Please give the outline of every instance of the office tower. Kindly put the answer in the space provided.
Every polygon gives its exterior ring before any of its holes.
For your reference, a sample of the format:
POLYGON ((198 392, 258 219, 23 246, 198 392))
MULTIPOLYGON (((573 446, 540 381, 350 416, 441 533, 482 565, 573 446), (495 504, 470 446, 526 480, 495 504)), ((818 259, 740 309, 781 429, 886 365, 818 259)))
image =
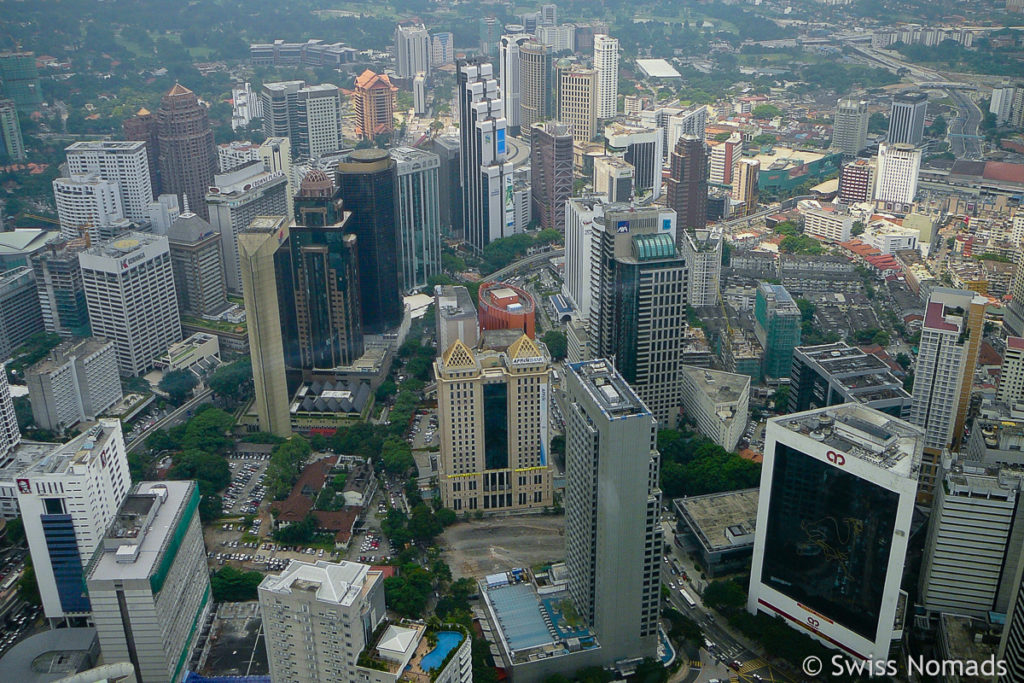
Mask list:
POLYGON ((574 50, 575 44, 575 24, 563 24, 555 26, 538 26, 536 33, 537 40, 545 45, 554 53, 561 53, 574 50))
POLYGON ((431 56, 430 65, 432 69, 454 63, 454 35, 450 32, 439 32, 431 35, 431 56))
POLYGON ((785 378, 790 376, 794 348, 800 344, 801 332, 801 313, 792 297, 783 286, 761 282, 758 286, 754 305, 755 331, 757 338, 764 350, 763 375, 768 378, 785 378))
POLYGON ((656 421, 645 405, 607 360, 596 360, 568 365, 566 375, 567 408, 566 421, 566 562, 570 592, 577 612, 595 632, 603 650, 602 661, 612 662, 623 657, 655 656, 657 649, 662 531, 660 523, 661 492, 658 486, 660 455, 656 449, 656 421))
POLYGON ((303 80, 265 83, 260 94, 260 100, 263 111, 263 131, 268 138, 289 138, 292 154, 297 158, 318 158, 322 155, 340 149, 341 98, 339 89, 334 84, 307 85, 303 80))
POLYGON ((520 130, 531 130, 533 126, 552 117, 555 113, 552 100, 552 65, 550 51, 546 46, 535 40, 522 42, 519 46, 519 60, 520 82, 519 93, 520 101, 520 130))
POLYGON ((652 200, 661 196, 662 174, 664 156, 662 151, 663 135, 661 130, 654 128, 644 128, 616 123, 612 123, 605 128, 606 147, 609 153, 622 155, 625 161, 632 165, 635 171, 634 183, 638 196, 650 192, 652 200))
POLYGON ((113 343, 104 339, 91 337, 65 341, 51 351, 49 355, 26 370, 25 375, 34 421, 39 428, 61 433, 81 422, 92 420, 122 399, 123 394, 118 369, 116 353, 113 343))
POLYGON ((506 117, 508 129, 511 135, 519 135, 521 128, 521 84, 520 47, 523 43, 532 41, 533 37, 525 32, 508 35, 504 35, 500 38, 498 50, 499 76, 499 90, 506 117))
MULTIPOLYGON (((1005 661, 1007 670, 1005 675, 999 677, 1000 683, 1012 683, 1024 677, 1024 563, 1019 563, 1017 571, 1013 579, 1014 586, 1009 609, 1006 611, 1005 624, 997 652, 997 659, 1005 661)), ((1021 11, 1024 11, 1023 5, 1021 11)))
POLYGON ((892 101, 888 134, 886 140, 889 145, 906 144, 914 146, 920 145, 923 139, 928 98, 926 93, 920 92, 910 92, 895 95, 892 101))
POLYGON ((427 104, 426 73, 420 72, 413 78, 414 112, 416 116, 424 116, 428 113, 427 104))
POLYGON ((462 218, 462 203, 460 138, 456 135, 440 135, 431 140, 432 150, 439 156, 439 217, 444 235, 464 236, 462 218))
POLYGON ((832 142, 832 148, 842 152, 847 156, 854 157, 867 146, 867 138, 869 118, 868 105, 867 101, 848 98, 839 98, 835 112, 832 142))
POLYGON ((758 182, 760 170, 760 162, 754 159, 741 159, 736 165, 732 190, 732 199, 739 202, 743 202, 743 213, 748 215, 756 212, 758 203, 758 182))
POLYGON ((159 138, 155 115, 143 106, 134 116, 127 118, 122 122, 122 126, 125 139, 129 141, 143 142, 145 144, 146 154, 150 177, 151 191, 154 197, 162 194, 159 179, 159 138))
POLYGON ((743 374, 735 374, 692 365, 684 365, 682 369, 682 402, 683 412, 687 419, 695 424, 698 431, 729 452, 736 451, 748 423, 751 376, 743 374))
POLYGON ((704 140, 707 115, 707 106, 701 106, 690 109, 673 106, 661 106, 642 110, 638 114, 641 126, 648 128, 660 129, 663 133, 663 154, 667 156, 674 148, 677 141, 683 135, 692 135, 704 140))
POLYGON ((538 25, 543 26, 553 26, 557 25, 557 6, 554 4, 546 4, 541 6, 538 18, 538 25))
POLYGON ((466 287, 455 285, 435 285, 434 296, 436 307, 436 336, 438 347, 447 351, 458 339, 470 349, 476 348, 479 340, 479 322, 476 309, 466 287))
POLYGON ((345 561, 334 563, 320 560, 314 564, 294 560, 280 575, 266 575, 259 587, 259 599, 263 625, 266 637, 271 679, 301 683, 322 683, 360 680, 356 670, 359 656, 370 643, 377 629, 386 619, 383 573, 367 565, 345 561))
POLYGON ((570 125, 553 121, 533 125, 530 129, 531 154, 530 159, 532 204, 534 216, 539 218, 540 226, 544 229, 552 228, 564 233, 565 225, 565 202, 571 197, 573 185, 573 142, 570 125))
POLYGON ((996 398, 1000 402, 1005 403, 1011 406, 1024 400, 1024 338, 1012 336, 1008 336, 1005 341, 1005 348, 996 398))
POLYGON ((721 232, 702 229, 700 230, 680 230, 676 233, 682 236, 679 241, 681 255, 685 261, 689 271, 686 304, 696 307, 718 305, 722 263, 723 238, 721 232))
POLYGON ((296 152, 299 135, 297 111, 298 91, 305 86, 305 82, 300 80, 264 83, 259 94, 260 105, 263 113, 262 119, 263 133, 268 137, 286 137, 293 141, 292 152, 296 152))
POLYGON ((741 133, 737 132, 724 141, 713 141, 708 143, 709 151, 709 183, 732 186, 734 170, 739 161, 743 151, 743 138, 741 133))
POLYGON ((856 159, 843 165, 840 170, 837 201, 847 204, 869 201, 874 197, 875 185, 876 160, 856 159))
POLYGON ((466 239, 474 249, 480 251, 491 241, 513 234, 515 226, 514 206, 512 201, 513 167, 506 159, 506 122, 503 105, 491 64, 487 62, 480 63, 460 62, 457 75, 457 96, 459 101, 461 182, 463 198, 463 221, 466 239))
POLYGON ((285 373, 285 362, 282 323, 282 307, 289 306, 290 302, 278 300, 278 278, 288 278, 287 271, 279 267, 278 253, 289 238, 289 225, 285 216, 259 216, 238 235, 238 247, 241 259, 242 285, 254 379, 254 405, 257 413, 260 430, 286 437, 291 435, 288 388, 285 373))
POLYGON ((255 161, 226 173, 215 175, 210 186, 204 194, 206 213, 213 228, 219 234, 226 284, 229 291, 237 293, 241 291, 241 269, 237 244, 237 235, 248 226, 256 216, 277 215, 287 215, 287 208, 291 198, 287 196, 287 179, 282 171, 267 171, 262 161, 255 161))
POLYGON ((602 119, 612 118, 616 115, 618 91, 618 40, 604 34, 594 35, 594 67, 597 72, 597 118, 602 119))
POLYGON ((65 622, 74 625, 89 618, 91 610, 90 599, 85 590, 87 566, 129 490, 131 481, 121 426, 119 420, 103 420, 66 444, 48 444, 31 464, 18 473, 18 502, 45 614, 52 626, 65 622))
POLYGON ((14 102, 18 110, 27 114, 36 111, 42 103, 42 93, 34 52, 0 52, 0 93, 14 102))
POLYGON ((82 242, 69 242, 65 240, 55 240, 47 244, 42 251, 32 256, 31 261, 36 283, 45 331, 59 334, 63 338, 91 336, 91 331, 81 270, 77 253, 87 246, 82 242))
POLYGON ((232 90, 231 100, 232 108, 232 117, 231 122, 232 130, 241 130, 247 128, 253 119, 262 118, 262 110, 260 101, 257 93, 253 91, 249 82, 236 83, 232 90))
POLYGON ((421 24, 405 25, 397 25, 394 33, 396 74, 399 78, 412 79, 417 73, 428 72, 430 65, 430 37, 425 27, 421 24))
POLYGON ((151 182, 146 143, 138 141, 85 141, 73 143, 65 149, 68 173, 73 177, 94 174, 105 180, 116 184, 120 193, 123 215, 132 221, 141 222, 146 220, 149 206, 154 197, 151 182))
POLYGON ((394 131, 395 94, 397 90, 386 75, 375 73, 367 68, 356 80, 353 94, 356 123, 356 133, 363 139, 372 140, 378 135, 386 135, 394 131))
POLYGON ((846 403, 858 403, 902 419, 908 419, 912 397, 903 387, 902 381, 893 375, 888 365, 874 355, 842 342, 837 343, 794 348, 790 377, 790 385, 787 410, 792 413, 846 403))
POLYGON ((382 334, 397 327, 402 319, 403 307, 400 295, 401 279, 399 263, 400 251, 396 163, 384 149, 355 150, 346 161, 337 166, 337 184, 346 210, 351 210, 352 214, 345 231, 356 235, 359 254, 359 284, 363 330, 369 334, 382 334))
POLYGON ((212 184, 216 167, 216 151, 207 111, 193 92, 177 83, 161 100, 161 104, 156 113, 161 191, 165 193, 177 195, 183 204, 186 197, 190 206, 204 219, 209 218, 204 199, 208 187, 212 184))
POLYGON ((437 379, 440 444, 438 475, 443 505, 461 514, 465 511, 508 511, 544 508, 552 504, 552 471, 548 456, 548 389, 550 361, 545 351, 525 334, 504 351, 473 351, 458 339, 434 362, 434 374, 437 379))
POLYGON ((196 481, 169 481, 165 482, 140 482, 125 499, 102 539, 102 549, 90 564, 87 585, 100 646, 105 662, 130 661, 134 668, 136 680, 148 683, 172 683, 181 680, 194 648, 199 640, 212 603, 210 581, 199 511, 200 492, 196 481))
POLYGON ((295 194, 291 168, 291 160, 292 156, 290 139, 286 137, 269 137, 261 143, 257 152, 258 158, 262 159, 267 170, 271 172, 280 172, 284 174, 288 182, 286 195, 289 199, 288 204, 288 220, 294 220, 293 208, 290 200, 295 194))
POLYGON ((68 239, 73 239, 85 236, 95 243, 101 241, 99 237, 102 227, 123 222, 124 216, 118 184, 104 179, 97 174, 56 178, 52 184, 62 236, 68 239))
POLYGON ((398 212, 397 216, 403 291, 425 288, 430 279, 441 272, 440 257, 439 173, 440 163, 439 156, 431 152, 410 147, 398 147, 389 152, 396 163, 398 212))
POLYGON ((536 335, 536 307, 533 297, 523 289, 504 282, 483 282, 478 289, 479 323, 481 333, 486 330, 517 330, 534 339, 536 335))
POLYGON ((781 617, 794 628, 857 659, 887 660, 891 645, 902 636, 902 617, 908 608, 900 588, 911 525, 923 439, 919 430, 907 423, 856 403, 772 418, 768 420, 747 609, 781 617))
POLYGON ((289 240, 293 273, 294 295, 300 366, 304 372, 321 372, 352 365, 364 352, 360 290, 358 242, 355 234, 346 234, 352 213, 342 210, 342 202, 324 171, 313 170, 304 178, 295 200, 299 216, 299 224, 292 226, 289 240))
POLYGON ((943 485, 936 489, 920 573, 919 604, 930 614, 946 613, 985 618, 990 613, 1007 614, 1014 587, 1013 580, 1024 557, 1021 538, 1024 527, 1024 510, 1018 502, 1022 492, 1021 472, 1013 468, 979 467, 975 463, 961 461, 944 474, 943 485))
POLYGON ((574 64, 567 69, 559 69, 558 104, 557 109, 559 121, 571 125, 574 141, 578 144, 589 143, 597 134, 597 92, 598 74, 596 70, 584 68, 574 64))
POLYGON ((591 261, 595 236, 595 218, 603 219, 604 204, 599 198, 573 198, 565 202, 565 261, 562 294, 568 297, 576 308, 578 314, 583 321, 589 320, 593 309, 591 297, 591 261))
POLYGON ((12 99, 0 99, 0 154, 4 154, 11 161, 23 161, 25 157, 25 148, 16 106, 12 99))
POLYGON ((989 112, 995 114, 997 126, 1005 125, 1011 120, 1013 111, 1013 102, 1016 94, 1017 88, 1013 86, 993 87, 990 102, 989 112))
POLYGON ((0 358, 9 358, 12 352, 33 335, 44 331, 43 318, 34 274, 32 269, 26 266, 22 266, 0 273, 0 358))
POLYGON ((879 148, 877 167, 877 181, 875 186, 874 197, 875 201, 904 205, 912 204, 917 193, 918 179, 921 161, 921 150, 906 144, 881 144, 879 148))
POLYGON ((707 220, 707 195, 708 163, 704 140, 695 136, 683 135, 678 140, 670 156, 670 176, 667 182, 667 206, 675 210, 680 229, 677 239, 681 240, 683 231, 687 229, 703 229, 707 220))
POLYGON ((479 51, 484 58, 492 58, 497 55, 497 51, 499 38, 502 32, 502 26, 498 19, 493 16, 479 18, 479 25, 479 51))
POLYGON ((623 202, 629 202, 633 197, 633 187, 635 170, 633 166, 620 157, 612 156, 601 156, 593 158, 593 190, 596 195, 600 195, 602 199, 610 203, 623 202))
POLYGON ((9 463, 9 457, 21 441, 21 435, 11 393, 5 364, 0 364, 0 462, 9 463))
POLYGON ((168 241, 166 237, 135 232, 131 232, 116 240, 81 251, 78 255, 93 334, 113 341, 116 347, 120 372, 126 376, 138 376, 152 367, 154 360, 164 354, 170 344, 181 340, 181 329, 168 241))
POLYGON ((167 232, 173 274, 180 315, 199 317, 217 316, 231 306, 227 299, 221 248, 221 236, 212 225, 195 214, 190 212, 181 215, 172 223, 167 232))

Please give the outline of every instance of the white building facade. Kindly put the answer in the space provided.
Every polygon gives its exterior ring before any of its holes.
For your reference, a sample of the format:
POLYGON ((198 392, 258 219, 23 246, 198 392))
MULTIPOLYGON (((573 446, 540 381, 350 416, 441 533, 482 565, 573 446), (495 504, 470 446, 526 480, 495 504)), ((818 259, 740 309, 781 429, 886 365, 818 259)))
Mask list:
POLYGON ((149 205, 154 199, 147 153, 146 143, 141 141, 78 141, 65 149, 69 176, 94 173, 108 181, 117 183, 120 193, 124 216, 133 221, 140 222, 146 220, 149 205))

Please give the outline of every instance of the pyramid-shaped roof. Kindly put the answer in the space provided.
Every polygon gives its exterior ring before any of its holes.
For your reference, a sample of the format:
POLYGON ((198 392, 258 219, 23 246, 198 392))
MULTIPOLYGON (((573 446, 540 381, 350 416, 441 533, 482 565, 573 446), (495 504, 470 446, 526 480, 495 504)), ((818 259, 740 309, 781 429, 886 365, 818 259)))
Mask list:
POLYGON ((176 82, 174 86, 167 94, 167 96, 177 96, 184 95, 193 94, 192 91, 187 88, 176 82))
POLYGON ((508 355, 511 360, 524 359, 543 358, 544 356, 535 342, 528 335, 524 334, 510 346, 507 351, 508 355))
POLYGON ((140 108, 136 115, 139 116, 147 116, 151 114, 151 113, 147 108, 143 107, 141 108, 140 108))
POLYGON ((444 366, 449 369, 467 369, 476 367, 476 360, 471 350, 458 338, 444 354, 443 359, 444 366))
POLYGON ((182 243, 194 243, 199 241, 204 235, 208 235, 214 231, 212 225, 199 216, 193 213, 183 213, 168 228, 167 236, 170 241, 182 243))

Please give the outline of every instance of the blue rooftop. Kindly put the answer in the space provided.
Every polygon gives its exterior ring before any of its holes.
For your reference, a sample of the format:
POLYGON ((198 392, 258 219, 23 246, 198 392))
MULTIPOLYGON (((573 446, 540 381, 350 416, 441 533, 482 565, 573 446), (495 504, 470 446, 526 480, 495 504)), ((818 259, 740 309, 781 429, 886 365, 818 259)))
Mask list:
POLYGON ((537 595, 530 583, 518 583, 488 590, 488 597, 492 604, 500 626, 511 650, 523 650, 553 642, 556 638, 554 628, 545 621, 537 595))

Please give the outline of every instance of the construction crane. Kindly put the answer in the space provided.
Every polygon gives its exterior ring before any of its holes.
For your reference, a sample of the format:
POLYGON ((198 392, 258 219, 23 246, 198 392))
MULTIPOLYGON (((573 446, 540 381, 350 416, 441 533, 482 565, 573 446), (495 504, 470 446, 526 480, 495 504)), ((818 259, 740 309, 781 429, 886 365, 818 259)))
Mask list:
POLYGON ((55 225, 60 226, 59 220, 31 214, 22 214, 23 219, 30 219, 43 222, 48 223, 55 225))

